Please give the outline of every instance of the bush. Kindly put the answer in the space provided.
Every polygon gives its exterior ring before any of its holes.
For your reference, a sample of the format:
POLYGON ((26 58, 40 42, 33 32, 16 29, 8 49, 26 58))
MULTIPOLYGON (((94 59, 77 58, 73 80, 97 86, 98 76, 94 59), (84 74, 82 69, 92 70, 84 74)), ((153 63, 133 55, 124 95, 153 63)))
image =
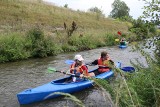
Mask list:
POLYGON ((71 46, 67 44, 63 45, 62 44, 62 48, 63 52, 74 52, 78 50, 77 46, 71 46))
POLYGON ((132 26, 129 30, 137 35, 138 35, 137 38, 137 40, 142 40, 148 38, 149 38, 149 33, 150 35, 152 33, 154 37, 156 33, 156 29, 155 26, 152 22, 144 21, 140 19, 136 19, 138 20, 134 20, 133 23, 132 21, 133 27, 132 26))
POLYGON ((96 48, 96 45, 92 40, 90 36, 76 37, 78 36, 73 36, 69 39, 68 44, 72 46, 77 46, 78 49, 81 50, 91 49, 96 48))
POLYGON ((104 38, 105 42, 107 46, 113 46, 115 43, 115 36, 111 34, 107 34, 104 38))
POLYGON ((29 53, 25 50, 25 38, 24 40, 23 35, 21 35, 18 33, 11 33, 13 34, 3 35, 1 36, 0 41, 0 62, 13 61, 21 59, 27 59, 29 57, 29 53))
POLYGON ((53 43, 52 39, 48 38, 45 38, 44 34, 39 28, 35 28, 31 30, 30 30, 27 35, 26 42, 26 46, 25 46, 26 48, 30 53, 32 57, 46 57, 51 55, 55 55, 61 51, 62 51, 59 46, 53 43))

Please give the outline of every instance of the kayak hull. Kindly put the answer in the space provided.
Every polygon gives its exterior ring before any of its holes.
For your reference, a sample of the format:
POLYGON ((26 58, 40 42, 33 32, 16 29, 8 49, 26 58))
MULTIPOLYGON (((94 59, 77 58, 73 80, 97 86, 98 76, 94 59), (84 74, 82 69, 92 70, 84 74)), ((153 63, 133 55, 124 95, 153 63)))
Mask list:
POLYGON ((119 48, 123 49, 121 48, 127 48, 127 45, 119 45, 119 48))
MULTIPOLYGON (((94 80, 85 79, 87 78, 83 79, 78 79, 78 81, 74 82, 70 81, 70 82, 67 81, 72 80, 72 76, 69 76, 67 77, 55 80, 52 81, 48 83, 41 86, 39 86, 35 88, 27 89, 17 94, 17 97, 20 104, 28 104, 41 101, 48 99, 55 98, 61 95, 54 94, 55 92, 72 93, 80 91, 87 88, 92 87, 94 82, 92 81, 94 80)), ((114 74, 112 70, 109 71, 101 74, 100 74, 96 76, 95 77, 95 78, 106 79, 107 79, 113 76, 114 74)), ((93 71, 98 70, 96 69, 89 72, 95 72, 93 71)))

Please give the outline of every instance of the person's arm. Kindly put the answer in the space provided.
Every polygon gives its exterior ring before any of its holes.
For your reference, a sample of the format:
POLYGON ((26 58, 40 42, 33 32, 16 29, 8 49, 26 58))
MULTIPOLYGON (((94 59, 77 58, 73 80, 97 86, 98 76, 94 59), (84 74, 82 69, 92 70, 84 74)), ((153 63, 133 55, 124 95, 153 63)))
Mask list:
POLYGON ((82 77, 84 76, 82 75, 86 76, 89 76, 88 69, 85 64, 84 66, 83 64, 82 68, 83 70, 83 74, 79 76, 82 77))
POLYGON ((70 67, 70 73, 71 73, 75 72, 73 71, 74 69, 73 68, 73 63, 70 67))
POLYGON ((92 62, 90 63, 93 65, 98 65, 98 59, 97 59, 92 62))
POLYGON ((85 64, 91 66, 98 65, 98 60, 99 59, 95 60, 92 62, 87 63, 85 64))

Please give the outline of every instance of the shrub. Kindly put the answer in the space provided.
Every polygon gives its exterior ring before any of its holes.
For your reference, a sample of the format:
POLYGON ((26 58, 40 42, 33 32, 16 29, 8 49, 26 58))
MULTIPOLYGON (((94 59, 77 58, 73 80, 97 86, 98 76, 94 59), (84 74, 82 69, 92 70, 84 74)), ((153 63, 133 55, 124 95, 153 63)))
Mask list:
POLYGON ((25 59, 29 57, 29 53, 25 50, 25 40, 22 35, 21 35, 18 33, 11 33, 13 34, 3 35, 1 36, 0 41, 0 62, 13 61, 21 59, 25 59))
POLYGON ((26 42, 26 46, 25 46, 26 48, 30 53, 32 57, 46 57, 51 55, 55 55, 63 50, 56 44, 55 45, 51 38, 46 37, 46 39, 43 32, 39 28, 35 28, 31 30, 27 33, 26 42))

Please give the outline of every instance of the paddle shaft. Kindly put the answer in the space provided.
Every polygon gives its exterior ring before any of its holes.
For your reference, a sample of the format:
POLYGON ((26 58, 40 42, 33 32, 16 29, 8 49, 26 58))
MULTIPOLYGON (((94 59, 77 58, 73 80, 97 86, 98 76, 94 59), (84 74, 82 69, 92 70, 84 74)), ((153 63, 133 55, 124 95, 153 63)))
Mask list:
POLYGON ((71 75, 76 77, 80 77, 80 75, 72 74, 73 73, 68 73, 56 70, 55 72, 59 72, 67 75, 71 75))

